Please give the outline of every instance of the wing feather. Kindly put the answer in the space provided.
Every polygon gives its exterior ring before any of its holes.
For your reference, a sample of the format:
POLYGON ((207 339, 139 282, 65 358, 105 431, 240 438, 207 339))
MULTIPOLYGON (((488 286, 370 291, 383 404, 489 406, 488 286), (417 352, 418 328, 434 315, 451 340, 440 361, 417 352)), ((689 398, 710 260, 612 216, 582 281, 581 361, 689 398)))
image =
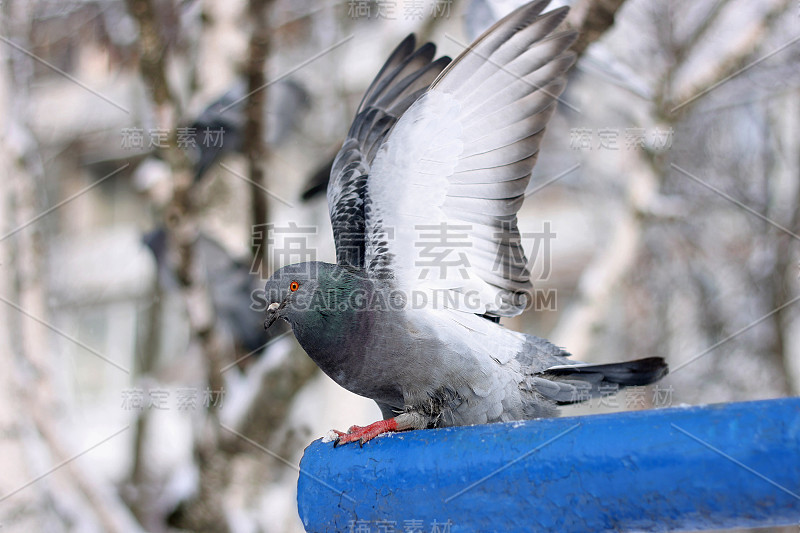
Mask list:
POLYGON ((543 0, 521 7, 496 24, 440 73, 433 83, 404 113, 378 147, 366 185, 365 223, 367 235, 365 251, 373 275, 394 277, 396 285, 406 290, 432 290, 444 288, 457 295, 478 295, 446 304, 459 310, 494 316, 513 316, 524 310, 531 285, 516 217, 534 166, 545 127, 554 112, 556 100, 565 86, 565 73, 574 61, 574 54, 567 51, 576 38, 575 31, 554 32, 567 14, 566 7, 541 14, 548 2, 543 0), (444 232, 451 230, 450 241, 446 242, 444 232), (438 258, 453 267, 445 270, 438 258))
MULTIPOLYGON (((433 61, 436 50, 432 43, 425 44, 415 51, 415 37, 409 34, 391 54, 365 93, 347 137, 333 164, 328 189, 329 211, 333 230, 338 262, 355 267, 366 267, 365 251, 367 238, 365 221, 366 197, 366 185, 372 161, 388 133, 403 114, 428 88, 450 61, 446 56, 433 61)), ((381 254, 388 251, 380 249, 381 254)))

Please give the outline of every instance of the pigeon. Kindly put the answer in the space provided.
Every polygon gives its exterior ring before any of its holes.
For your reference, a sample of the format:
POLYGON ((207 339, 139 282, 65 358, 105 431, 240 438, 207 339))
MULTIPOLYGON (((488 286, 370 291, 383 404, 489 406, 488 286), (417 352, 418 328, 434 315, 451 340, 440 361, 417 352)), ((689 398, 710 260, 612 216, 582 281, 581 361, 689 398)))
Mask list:
MULTIPOLYGON (((261 354, 272 340, 286 332, 279 328, 272 328, 268 332, 258 327, 262 322, 263 311, 254 309, 258 303, 253 300, 253 294, 260 289, 260 277, 253 275, 249 265, 232 257, 221 244, 203 232, 199 232, 193 248, 195 261, 202 272, 214 313, 218 330, 229 349, 225 350, 236 362, 241 371, 261 354)), ((171 256, 167 230, 161 226, 143 236, 142 242, 152 254, 156 264, 158 281, 164 291, 170 292, 180 290, 181 284, 175 273, 175 258, 171 256)))
POLYGON ((326 162, 316 168, 308 179, 300 198, 304 202, 309 202, 326 193, 333 164, 335 160, 335 156, 327 158, 326 162))
POLYGON ((655 357, 611 364, 588 364, 569 360, 570 353, 542 338, 509 330, 498 323, 499 318, 517 316, 528 307, 532 288, 515 216, 524 198, 546 124, 565 85, 565 74, 575 60, 569 48, 576 38, 574 30, 556 31, 568 12, 566 7, 543 13, 549 0, 538 0, 522 6, 491 27, 454 60, 444 57, 434 60, 435 46, 430 42, 416 49, 413 34, 396 48, 367 90, 333 167, 327 193, 338 263, 310 262, 287 265, 273 273, 265 287, 267 328, 280 319, 289 323, 300 345, 324 372, 345 389, 376 401, 384 420, 336 434, 336 445, 367 441, 385 432, 514 421, 556 416, 560 405, 583 401, 618 387, 647 385, 663 377, 669 369, 663 359, 655 357), (461 236, 457 242, 440 236, 461 236))
MULTIPOLYGON (((200 181, 209 169, 225 155, 234 152, 241 153, 243 149, 246 114, 247 86, 244 80, 238 80, 229 90, 206 107, 197 118, 193 120, 187 129, 189 139, 186 144, 189 149, 195 172, 194 181, 200 181)), ((278 146, 285 140, 300 121, 310 105, 307 91, 296 82, 289 80, 281 80, 268 86, 263 120, 266 130, 266 143, 273 147, 278 146)))

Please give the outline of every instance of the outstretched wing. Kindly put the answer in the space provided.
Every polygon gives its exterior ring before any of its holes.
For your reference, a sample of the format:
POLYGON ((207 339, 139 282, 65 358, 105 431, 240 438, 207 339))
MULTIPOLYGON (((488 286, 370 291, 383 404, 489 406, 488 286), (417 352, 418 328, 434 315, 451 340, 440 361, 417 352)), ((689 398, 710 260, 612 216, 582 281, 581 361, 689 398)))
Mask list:
POLYGON ((434 61, 436 49, 432 43, 427 43, 415 51, 415 38, 413 34, 407 37, 393 52, 365 93, 347 137, 332 166, 327 195, 336 248, 338 263, 357 267, 365 267, 365 218, 364 209, 367 177, 374 157, 387 134, 397 121, 428 88, 450 61, 450 57, 442 57, 434 61))
POLYGON ((514 316, 524 310, 531 285, 515 216, 522 203, 546 124, 565 85, 565 73, 574 61, 574 54, 567 51, 578 35, 573 31, 553 32, 567 15, 567 7, 540 14, 549 2, 544 0, 524 5, 494 25, 444 70, 431 86, 402 116, 376 153, 369 178, 361 185, 366 187, 367 266, 374 276, 392 277, 402 290, 446 291, 447 307, 493 316, 514 316))

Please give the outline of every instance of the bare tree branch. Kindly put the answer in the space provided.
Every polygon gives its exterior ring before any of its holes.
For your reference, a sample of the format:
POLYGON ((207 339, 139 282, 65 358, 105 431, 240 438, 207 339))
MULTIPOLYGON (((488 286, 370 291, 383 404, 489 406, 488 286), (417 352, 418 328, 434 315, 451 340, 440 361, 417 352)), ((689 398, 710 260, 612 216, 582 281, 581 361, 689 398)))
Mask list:
MULTIPOLYGON (((171 132, 165 153, 172 170, 173 180, 172 198, 166 212, 167 241, 177 249, 180 260, 175 273, 182 286, 192 337, 199 341, 206 364, 206 379, 211 391, 223 391, 222 373, 223 359, 220 336, 215 323, 215 315, 202 266, 194 260, 194 244, 198 235, 196 207, 193 200, 188 159, 176 142, 178 106, 174 91, 169 88, 165 71, 167 47, 160 36, 158 15, 151 0, 127 0, 128 10, 137 21, 140 32, 140 70, 146 86, 150 89, 156 109, 160 128, 171 132)), ((199 495, 202 509, 195 509, 191 516, 200 519, 212 530, 225 532, 227 528, 222 501, 223 494, 220 488, 226 486, 227 458, 222 454, 216 454, 219 431, 218 414, 211 404, 206 414, 204 426, 195 439, 195 447, 200 473, 199 495)))
POLYGON ((706 16, 688 38, 684 42, 679 43, 675 51, 675 60, 673 64, 676 68, 683 63, 687 56, 706 35, 708 31, 719 19, 719 17, 731 0, 717 0, 713 5, 706 16))
MULTIPOLYGON (((110 482, 97 476, 93 470, 84 468, 75 459, 92 448, 76 453, 66 430, 64 395, 55 374, 59 366, 55 359, 49 336, 42 332, 43 324, 29 316, 48 317, 43 255, 47 242, 45 225, 33 224, 0 243, 10 264, 3 270, 4 286, 14 289, 5 293, 9 300, 18 303, 6 311, 11 319, 5 323, 9 326, 8 344, 16 347, 17 357, 9 358, 18 368, 11 372, 22 378, 10 389, 24 407, 55 466, 2 497, 12 497, 18 491, 29 489, 51 475, 69 489, 70 495, 61 494, 58 490, 50 491, 49 499, 68 510, 79 504, 87 523, 111 532, 137 532, 142 531, 110 482)), ((7 166, 3 181, 5 191, 13 200, 7 203, 11 211, 0 218, 0 225, 10 224, 17 226, 22 222, 32 220, 45 209, 39 203, 45 175, 39 157, 39 147, 33 144, 22 149, 27 153, 12 153, 7 143, 3 143, 6 153, 2 160, 7 166)), ((24 120, 16 118, 16 109, 27 107, 18 99, 16 108, 12 109, 8 100, 12 75, 4 47, 0 52, 0 105, 5 127, 24 133, 30 143, 35 143, 24 120)), ((30 15, 16 13, 17 29, 28 35, 30 15)), ((17 96, 29 94, 30 79, 15 79, 17 96)), ((33 73, 31 68, 21 68, 17 72, 33 73)))
POLYGON ((600 39, 605 32, 613 26, 616 14, 621 7, 625 0, 579 0, 569 13, 567 23, 579 31, 578 39, 571 49, 581 56, 591 44, 600 39))
MULTIPOLYGON (((266 61, 269 56, 271 30, 268 21, 272 0, 250 0, 248 7, 249 16, 254 25, 249 41, 247 66, 248 94, 246 109, 246 119, 244 131, 244 151, 248 159, 249 167, 252 221, 253 226, 262 227, 268 222, 267 201, 265 193, 267 182, 264 167, 266 152, 264 148, 266 123, 264 115, 269 87, 266 82, 264 73, 266 61)), ((260 273, 263 268, 265 253, 265 242, 251 242, 252 260, 260 273)), ((253 235, 261 235, 265 232, 252 232, 253 235)))
POLYGON ((625 208, 612 226, 616 229, 600 252, 585 269, 579 282, 573 304, 567 309, 550 336, 558 344, 568 346, 571 353, 578 359, 591 359, 591 350, 597 328, 605 319, 609 301, 626 275, 634 264, 639 252, 643 227, 641 213, 650 212, 658 194, 659 180, 652 166, 640 152, 633 152, 624 173, 628 176, 625 208))
MULTIPOLYGON (((748 63, 752 61, 765 37, 777 18, 784 14, 794 2, 790 0, 777 0, 762 18, 752 23, 749 29, 742 33, 742 37, 728 48, 729 52, 724 58, 710 68, 703 69, 696 78, 684 84, 683 88, 670 88, 673 92, 669 99, 665 98, 664 114, 687 113, 689 106, 709 92, 727 81, 739 73, 748 63)), ((691 52, 685 49, 681 52, 688 56, 691 52)), ((684 65, 680 62, 676 67, 684 65)))

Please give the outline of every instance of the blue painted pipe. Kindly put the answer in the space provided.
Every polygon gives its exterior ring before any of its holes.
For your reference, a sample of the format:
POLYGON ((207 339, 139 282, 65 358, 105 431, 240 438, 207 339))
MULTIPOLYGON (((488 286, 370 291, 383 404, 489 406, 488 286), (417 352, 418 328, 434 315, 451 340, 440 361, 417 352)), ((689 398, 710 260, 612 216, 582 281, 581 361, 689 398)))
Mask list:
POLYGON ((408 432, 379 437, 363 446, 350 444, 334 449, 331 443, 313 442, 304 453, 298 487, 299 513, 307 531, 399 532, 536 531, 657 531, 800 525, 800 398, 784 399, 633 412, 408 432))

